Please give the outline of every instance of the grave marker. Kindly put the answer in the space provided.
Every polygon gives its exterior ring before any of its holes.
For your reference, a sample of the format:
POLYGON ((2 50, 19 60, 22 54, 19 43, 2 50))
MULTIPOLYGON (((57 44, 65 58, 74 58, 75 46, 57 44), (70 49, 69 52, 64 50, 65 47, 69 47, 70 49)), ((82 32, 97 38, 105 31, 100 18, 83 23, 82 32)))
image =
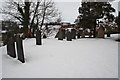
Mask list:
POLYGON ((76 30, 75 29, 71 29, 71 33, 72 39, 76 39, 76 30))
POLYGON ((104 28, 105 27, 101 26, 100 27, 98 30, 98 36, 96 37, 100 38, 104 38, 104 28))
POLYGON ((81 36, 83 38, 85 38, 85 32, 83 30, 81 36))
POLYGON ((16 42, 17 50, 18 60, 22 62, 23 63, 25 63, 24 54, 23 50, 23 46, 22 39, 21 40, 20 35, 16 35, 16 42))
POLYGON ((63 30, 61 30, 58 34, 58 40, 63 40, 64 36, 63 30))
POLYGON ((16 58, 15 43, 13 37, 10 37, 7 42, 7 54, 12 57, 15 58, 16 58))
POLYGON ((72 41, 72 38, 70 30, 69 32, 68 30, 66 34, 67 38, 67 41, 72 41))
POLYGON ((36 35, 36 45, 42 45, 41 38, 41 31, 39 30, 37 30, 36 35))

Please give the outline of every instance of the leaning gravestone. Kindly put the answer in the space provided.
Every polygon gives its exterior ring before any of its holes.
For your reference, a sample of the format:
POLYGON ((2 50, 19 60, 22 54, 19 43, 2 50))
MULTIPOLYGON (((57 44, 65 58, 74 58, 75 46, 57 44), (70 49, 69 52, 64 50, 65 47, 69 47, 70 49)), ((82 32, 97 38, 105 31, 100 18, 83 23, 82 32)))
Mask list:
POLYGON ((98 33, 97 37, 100 38, 104 38, 104 27, 100 26, 98 30, 98 33))
POLYGON ((76 30, 75 29, 71 29, 71 33, 72 34, 71 37, 72 35, 72 39, 76 39, 76 30))
POLYGON ((67 41, 72 41, 72 38, 70 30, 69 32, 68 30, 66 34, 67 38, 67 41))
POLYGON ((42 45, 41 38, 41 31, 39 30, 37 30, 36 35, 36 45, 42 45))
POLYGON ((22 62, 23 63, 25 63, 24 54, 23 50, 23 46, 22 39, 21 40, 20 35, 16 35, 16 42, 17 50, 18 60, 22 62))
POLYGON ((14 38, 12 37, 10 37, 7 42, 7 54, 12 57, 15 58, 16 58, 16 56, 15 45, 14 38))
POLYGON ((58 40, 63 40, 64 34, 62 29, 61 32, 58 33, 58 40))

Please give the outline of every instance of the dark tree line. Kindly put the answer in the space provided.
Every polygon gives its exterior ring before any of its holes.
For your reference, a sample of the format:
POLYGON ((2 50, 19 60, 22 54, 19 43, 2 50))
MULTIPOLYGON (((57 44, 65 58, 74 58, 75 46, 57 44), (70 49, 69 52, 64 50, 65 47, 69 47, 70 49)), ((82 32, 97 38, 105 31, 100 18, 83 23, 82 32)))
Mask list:
POLYGON ((120 34, 120 12, 119 10, 119 14, 116 18, 115 22, 116 22, 118 26, 118 30, 120 34))
POLYGON ((103 18, 105 18, 109 20, 109 22, 115 21, 114 20, 114 15, 111 13, 115 12, 115 9, 111 6, 110 2, 82 2, 82 6, 80 8, 79 6, 78 12, 79 10, 79 15, 75 21, 78 27, 82 27, 83 29, 90 28, 88 29, 93 29, 94 31, 94 37, 96 37, 96 32, 97 20, 103 18))

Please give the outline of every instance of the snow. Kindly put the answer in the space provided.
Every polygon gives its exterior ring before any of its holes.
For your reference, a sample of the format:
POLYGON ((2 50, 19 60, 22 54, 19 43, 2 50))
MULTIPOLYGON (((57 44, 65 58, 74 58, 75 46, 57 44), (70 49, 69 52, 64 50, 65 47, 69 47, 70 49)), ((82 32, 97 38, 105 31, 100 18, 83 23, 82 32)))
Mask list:
POLYGON ((0 32, 2 33, 6 33, 8 31, 5 30, 3 31, 0 32))
POLYGON ((115 35, 111 35, 111 38, 114 40, 118 40, 119 39, 120 41, 120 34, 113 34, 115 35))
POLYGON ((23 64, 16 59, 13 59, 7 55, 6 54, 6 46, 0 48, 0 52, 2 49, 2 77, 5 78, 118 78, 118 42, 111 39, 112 38, 104 39, 84 38, 71 41, 70 42, 65 40, 61 41, 58 40, 54 38, 46 38, 48 39, 43 39, 42 42, 43 44, 40 46, 35 44, 36 39, 27 39, 23 41, 24 43, 24 50, 26 59, 26 63, 23 64))
POLYGON ((2 79, 2 48, 0 48, 0 54, 1 52, 0 57, 0 66, 1 64, 0 69, 0 80, 2 79))

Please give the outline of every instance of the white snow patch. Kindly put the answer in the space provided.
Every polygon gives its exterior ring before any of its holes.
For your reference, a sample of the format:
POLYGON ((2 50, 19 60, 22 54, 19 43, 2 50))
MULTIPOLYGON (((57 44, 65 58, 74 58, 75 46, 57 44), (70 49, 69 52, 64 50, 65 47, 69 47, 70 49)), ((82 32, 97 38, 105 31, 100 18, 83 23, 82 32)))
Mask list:
POLYGON ((0 66, 1 64, 0 69, 0 80, 2 79, 2 48, 0 48, 0 54, 1 52, 0 57, 0 66))
POLYGON ((119 39, 120 41, 120 34, 112 34, 111 37, 113 40, 118 40, 119 39))
POLYGON ((88 38, 74 40, 70 42, 65 40, 61 41, 58 40, 53 38, 48 38, 50 39, 43 39, 42 42, 43 44, 40 46, 35 44, 36 39, 28 39, 24 40, 24 51, 26 59, 26 63, 24 64, 23 64, 16 59, 12 59, 12 58, 6 55, 6 46, 0 48, 0 52, 2 48, 2 77, 5 78, 118 78, 118 42, 115 41, 110 39, 86 39, 88 38))

